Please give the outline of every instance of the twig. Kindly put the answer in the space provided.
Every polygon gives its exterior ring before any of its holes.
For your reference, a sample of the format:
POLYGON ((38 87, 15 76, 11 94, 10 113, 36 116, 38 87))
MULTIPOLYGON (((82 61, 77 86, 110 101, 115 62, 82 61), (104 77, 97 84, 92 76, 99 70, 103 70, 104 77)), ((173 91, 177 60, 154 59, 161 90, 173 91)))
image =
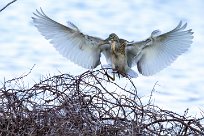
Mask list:
POLYGON ((24 78, 30 74, 34 68, 36 64, 34 64, 30 69, 28 73, 24 74, 23 73, 20 77, 14 78, 10 80, 5 81, 4 84, 12 81, 17 81, 24 78))
POLYGON ((8 7, 8 6, 17 1, 18 0, 14 0, 10 2, 1 9, 0 8, 0 12, 1 12, 8 7))

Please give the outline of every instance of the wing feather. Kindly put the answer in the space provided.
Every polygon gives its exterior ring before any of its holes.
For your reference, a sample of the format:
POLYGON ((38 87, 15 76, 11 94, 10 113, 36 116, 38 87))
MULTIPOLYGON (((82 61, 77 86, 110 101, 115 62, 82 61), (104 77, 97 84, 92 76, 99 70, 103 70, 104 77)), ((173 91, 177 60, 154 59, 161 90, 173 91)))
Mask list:
POLYGON ((193 37, 193 33, 191 29, 189 30, 183 30, 187 27, 187 23, 186 22, 183 26, 181 21, 176 28, 171 31, 164 34, 162 34, 154 38, 152 44, 144 48, 141 53, 142 54, 141 57, 137 63, 137 66, 140 73, 146 76, 152 75, 158 72, 169 65, 178 58, 178 56, 187 51, 191 45, 193 37))
POLYGON ((191 45, 193 37, 193 33, 191 29, 187 30, 185 30, 187 26, 187 23, 184 24, 180 21, 178 25, 172 30, 168 32, 160 35, 158 30, 152 32, 151 37, 146 40, 138 42, 128 45, 127 50, 128 65, 131 67, 132 66, 137 65, 138 69, 138 71, 142 74, 146 76, 152 75, 160 71, 169 65, 178 58, 178 56, 187 51, 191 45))
POLYGON ((49 40, 60 54, 77 64, 85 68, 94 68, 100 64, 100 56, 101 50, 98 45, 102 40, 102 39, 95 37, 85 35, 79 31, 79 30, 74 24, 69 22, 70 27, 66 26, 63 25, 53 20, 46 15, 41 9, 40 11, 36 10, 36 13, 34 13, 35 17, 32 17, 34 24, 44 37, 49 40))

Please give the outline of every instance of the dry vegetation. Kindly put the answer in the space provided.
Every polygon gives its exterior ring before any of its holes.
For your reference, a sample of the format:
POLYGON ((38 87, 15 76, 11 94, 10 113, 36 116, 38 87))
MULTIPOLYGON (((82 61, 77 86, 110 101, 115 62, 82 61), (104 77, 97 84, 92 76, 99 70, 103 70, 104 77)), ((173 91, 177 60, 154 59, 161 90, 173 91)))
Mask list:
POLYGON ((141 99, 138 97, 136 88, 129 78, 130 87, 123 87, 110 80, 105 69, 93 71, 88 71, 78 76, 72 76, 68 74, 64 74, 52 77, 48 77, 37 83, 30 88, 23 86, 22 81, 23 77, 17 78, 4 82, 0 90, 0 135, 5 136, 28 136, 26 135, 39 136, 45 135, 54 136, 105 136, 132 136, 165 135, 204 135, 204 128, 201 122, 203 122, 203 118, 196 118, 188 116, 187 114, 179 115, 171 111, 163 110, 158 107, 151 104, 151 100, 147 105, 142 104, 141 99), (123 93, 119 94, 115 91, 115 88, 122 90, 123 93), (112 88, 106 88, 106 86, 111 84, 112 88))

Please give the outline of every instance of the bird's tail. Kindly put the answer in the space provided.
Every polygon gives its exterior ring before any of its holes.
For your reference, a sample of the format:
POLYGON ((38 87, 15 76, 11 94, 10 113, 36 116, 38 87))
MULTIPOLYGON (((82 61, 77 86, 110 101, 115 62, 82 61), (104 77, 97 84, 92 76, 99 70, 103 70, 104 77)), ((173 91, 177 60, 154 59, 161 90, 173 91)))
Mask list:
POLYGON ((130 68, 128 68, 126 73, 127 73, 128 76, 132 78, 137 78, 138 76, 138 75, 135 71, 130 68))

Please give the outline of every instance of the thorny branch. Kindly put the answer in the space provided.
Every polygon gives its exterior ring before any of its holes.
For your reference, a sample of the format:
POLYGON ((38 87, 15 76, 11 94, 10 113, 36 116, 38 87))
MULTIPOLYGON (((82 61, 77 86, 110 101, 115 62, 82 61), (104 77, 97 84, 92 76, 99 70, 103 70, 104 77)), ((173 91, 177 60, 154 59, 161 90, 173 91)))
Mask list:
MULTIPOLYGON (((57 75, 59 76, 48 77, 38 83, 34 84, 31 88, 23 88, 11 84, 15 84, 24 77, 15 78, 4 83, 3 87, 0 90, 0 135, 49 135, 53 136, 58 135, 67 135, 112 136, 121 135, 119 136, 156 135, 204 135, 204 129, 203 124, 204 118, 195 118, 187 115, 187 110, 183 116, 167 110, 163 110, 152 104, 150 100, 144 105, 137 93, 137 89, 131 79, 125 79, 128 85, 120 85, 115 82, 110 80, 106 69, 87 71, 78 76, 74 76, 67 74, 57 75), (119 94, 117 91, 123 92, 119 94)), ((151 93, 150 99, 153 94, 151 93)))

